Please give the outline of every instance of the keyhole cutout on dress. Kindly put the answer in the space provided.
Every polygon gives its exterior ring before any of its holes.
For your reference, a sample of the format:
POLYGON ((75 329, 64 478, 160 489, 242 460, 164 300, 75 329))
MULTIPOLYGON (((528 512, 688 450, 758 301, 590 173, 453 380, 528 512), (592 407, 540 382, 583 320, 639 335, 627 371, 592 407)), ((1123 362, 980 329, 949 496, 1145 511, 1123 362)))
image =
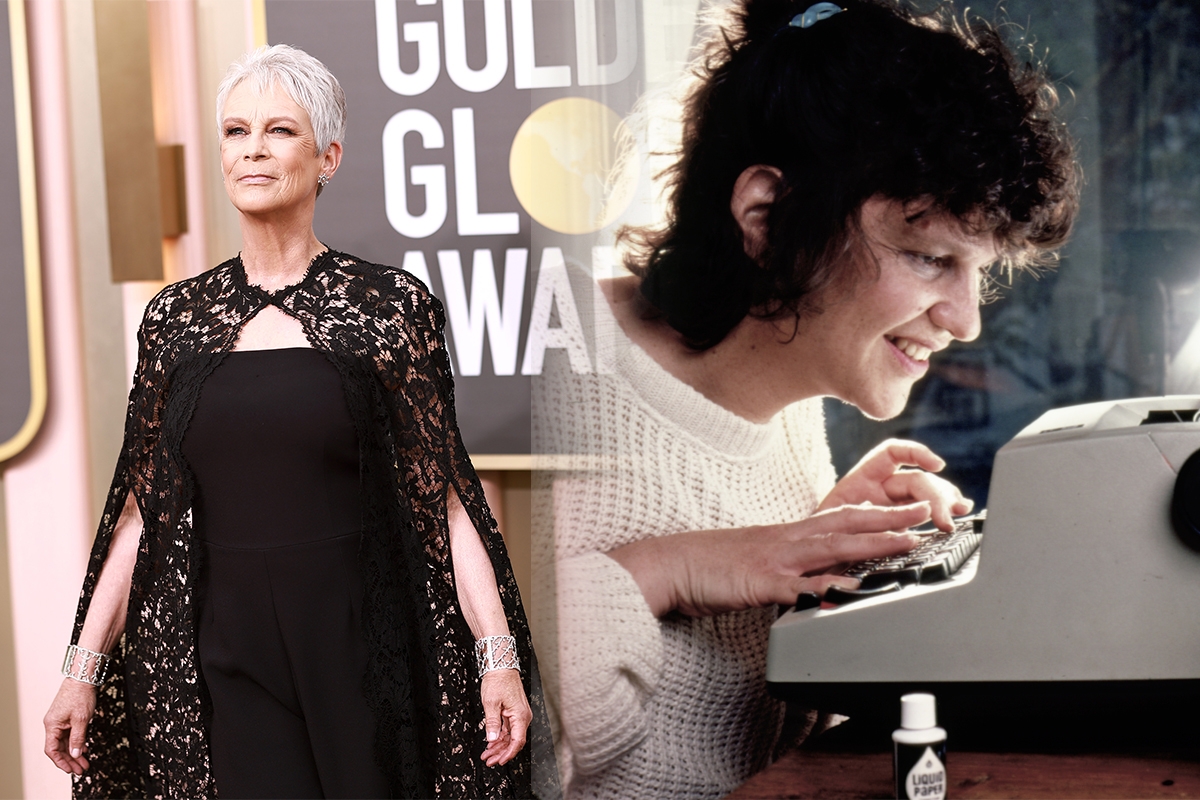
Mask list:
POLYGON ((267 305, 248 321, 243 326, 234 350, 239 351, 290 348, 312 348, 299 321, 274 305, 267 305))

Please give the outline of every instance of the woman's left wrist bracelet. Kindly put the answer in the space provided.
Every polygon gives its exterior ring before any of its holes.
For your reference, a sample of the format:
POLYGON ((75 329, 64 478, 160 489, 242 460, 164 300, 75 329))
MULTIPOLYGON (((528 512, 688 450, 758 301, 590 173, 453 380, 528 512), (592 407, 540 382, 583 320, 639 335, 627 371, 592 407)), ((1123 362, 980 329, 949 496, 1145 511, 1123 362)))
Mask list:
POLYGON ((515 636, 488 636, 477 640, 475 644, 475 652, 479 669, 479 677, 483 677, 487 672, 503 669, 515 669, 519 671, 519 664, 515 636))
POLYGON ((99 686, 106 678, 111 660, 111 656, 93 651, 76 645, 69 645, 63 662, 62 673, 65 677, 95 686, 99 686))

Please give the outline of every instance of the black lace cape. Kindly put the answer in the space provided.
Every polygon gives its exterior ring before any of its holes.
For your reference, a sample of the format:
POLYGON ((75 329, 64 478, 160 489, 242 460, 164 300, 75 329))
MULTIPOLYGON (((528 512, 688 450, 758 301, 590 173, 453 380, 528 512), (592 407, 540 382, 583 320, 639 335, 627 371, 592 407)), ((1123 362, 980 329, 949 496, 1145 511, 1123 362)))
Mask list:
MULTIPOLYGON (((523 666, 534 667, 528 628, 506 552, 458 432, 441 303, 408 273, 328 250, 313 261, 303 281, 272 294, 248 283, 239 257, 165 289, 149 303, 139 333, 139 357, 127 412, 124 441, 82 590, 73 642, 78 636, 127 493, 134 492, 144 523, 130 594, 126 628, 87 735, 90 769, 74 781, 76 797, 208 797, 216 794, 209 767, 206 733, 207 704, 197 662, 194 590, 201 556, 191 524, 192 481, 180 446, 204 380, 235 345, 243 325, 270 303, 300 321, 311 346, 324 352, 339 371, 358 434, 364 502, 362 565, 366 591, 362 617, 370 655, 364 690, 377 721, 376 754, 398 797, 530 796, 530 746, 506 767, 488 768, 478 757, 486 746, 472 635, 458 608, 448 542, 446 507, 448 488, 453 486, 486 544, 523 666)), ((527 668, 522 671, 537 723, 545 714, 527 668)), ((549 735, 537 724, 530 737, 549 735)))

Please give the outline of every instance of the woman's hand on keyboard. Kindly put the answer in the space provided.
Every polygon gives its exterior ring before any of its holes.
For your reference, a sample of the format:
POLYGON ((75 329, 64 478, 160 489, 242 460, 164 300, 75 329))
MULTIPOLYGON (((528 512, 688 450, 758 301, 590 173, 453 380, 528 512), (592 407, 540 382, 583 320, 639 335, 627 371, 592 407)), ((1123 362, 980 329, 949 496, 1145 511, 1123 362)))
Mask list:
POLYGON ((847 505, 866 503, 887 506, 924 501, 930 503, 932 522, 942 530, 953 530, 953 516, 970 513, 974 502, 965 498, 957 487, 933 473, 941 471, 946 463, 925 445, 911 441, 890 439, 875 447, 851 470, 843 477, 817 509, 825 510, 847 505))
POLYGON ((631 573, 656 617, 675 611, 698 617, 775 604, 793 604, 801 591, 812 591, 822 595, 830 585, 856 589, 858 580, 844 576, 817 574, 838 564, 900 554, 912 549, 918 539, 914 534, 894 533, 930 520, 930 503, 922 502, 884 507, 868 505, 848 506, 826 511, 794 523, 725 530, 697 531, 648 538, 613 550, 607 554, 631 573))

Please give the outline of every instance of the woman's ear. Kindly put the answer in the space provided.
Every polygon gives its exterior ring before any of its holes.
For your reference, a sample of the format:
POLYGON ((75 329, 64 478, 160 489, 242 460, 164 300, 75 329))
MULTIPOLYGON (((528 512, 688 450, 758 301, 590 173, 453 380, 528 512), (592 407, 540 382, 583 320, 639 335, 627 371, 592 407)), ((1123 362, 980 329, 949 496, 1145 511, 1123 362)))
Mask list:
POLYGON ((767 222, 770 209, 775 200, 782 173, 778 168, 766 165, 754 165, 745 169, 736 180, 732 193, 730 207, 732 215, 742 231, 744 250, 749 257, 757 262, 767 243, 767 222))
POLYGON ((321 157, 322 161, 322 171, 328 178, 332 178, 334 174, 337 170, 341 160, 343 152, 341 142, 333 141, 329 146, 325 152, 321 157))

